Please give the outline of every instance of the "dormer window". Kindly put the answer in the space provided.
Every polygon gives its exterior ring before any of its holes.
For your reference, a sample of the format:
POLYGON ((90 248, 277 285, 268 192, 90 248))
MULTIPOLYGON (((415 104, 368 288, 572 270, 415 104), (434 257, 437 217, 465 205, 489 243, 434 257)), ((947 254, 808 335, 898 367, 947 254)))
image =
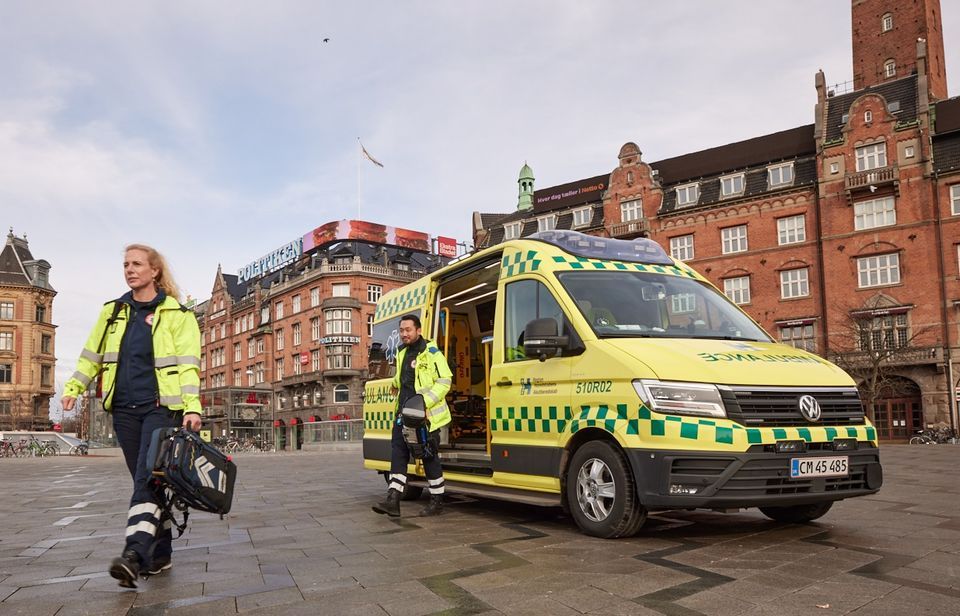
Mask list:
POLYGON ((881 32, 887 32, 893 30, 893 18, 892 13, 885 13, 881 19, 881 32))
POLYGON ((697 204, 699 197, 699 183, 691 183, 676 188, 677 206, 687 206, 697 204))
POLYGON ((738 174, 721 177, 721 196, 726 198, 743 194, 744 190, 744 176, 743 172, 738 174))
POLYGON ((554 230, 556 227, 556 215, 554 214, 544 216, 537 218, 538 232, 554 230))
POLYGON ((592 208, 587 207, 577 209, 572 212, 572 220, 574 229, 589 225, 592 220, 592 208))
POLYGON ((793 183, 794 177, 793 162, 769 167, 768 170, 768 186, 772 188, 775 187, 789 185, 793 183))
POLYGON ((504 239, 507 240, 516 239, 520 237, 521 227, 522 223, 518 222, 506 224, 504 226, 504 239))

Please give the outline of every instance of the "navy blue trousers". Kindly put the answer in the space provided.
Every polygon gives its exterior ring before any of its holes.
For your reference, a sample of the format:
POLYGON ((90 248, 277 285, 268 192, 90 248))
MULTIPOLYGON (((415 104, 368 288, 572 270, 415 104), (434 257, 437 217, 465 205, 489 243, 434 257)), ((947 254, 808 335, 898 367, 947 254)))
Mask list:
POLYGON ((132 479, 134 488, 130 503, 126 532, 126 548, 136 551, 142 565, 148 565, 154 557, 169 557, 172 553, 172 523, 168 520, 161 521, 160 495, 152 483, 151 470, 147 468, 146 459, 153 431, 159 428, 178 427, 182 425, 182 413, 152 403, 136 407, 116 408, 112 411, 114 429, 132 479))
MULTIPOLYGON (((403 493, 407 483, 406 470, 411 457, 410 449, 403 437, 402 427, 400 423, 394 421, 391 439, 391 472, 389 477, 388 490, 392 489, 403 493)), ((444 482, 440 457, 438 453, 431 458, 423 461, 424 472, 428 481, 430 495, 442 495, 444 491, 444 482)), ((437 450, 436 444, 439 440, 439 431, 434 431, 429 434, 435 445, 433 451, 437 450)))

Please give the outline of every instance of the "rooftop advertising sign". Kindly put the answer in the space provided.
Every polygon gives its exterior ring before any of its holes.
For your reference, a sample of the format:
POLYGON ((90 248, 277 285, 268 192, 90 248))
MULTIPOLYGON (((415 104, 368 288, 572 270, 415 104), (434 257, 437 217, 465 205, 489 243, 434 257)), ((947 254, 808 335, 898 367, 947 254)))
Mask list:
POLYGON ((301 237, 285 245, 250 263, 238 271, 238 280, 242 282, 270 272, 280 268, 300 257, 303 251, 303 241, 301 237))
POLYGON ((607 187, 609 175, 600 175, 592 178, 535 191, 534 196, 534 211, 545 211, 565 207, 599 201, 602 199, 602 193, 607 187))
POLYGON ((364 221, 352 220, 341 220, 327 223, 318 227, 304 235, 302 239, 302 250, 308 251, 328 243, 336 241, 354 240, 398 246, 422 252, 431 252, 430 236, 426 233, 388 226, 364 221))

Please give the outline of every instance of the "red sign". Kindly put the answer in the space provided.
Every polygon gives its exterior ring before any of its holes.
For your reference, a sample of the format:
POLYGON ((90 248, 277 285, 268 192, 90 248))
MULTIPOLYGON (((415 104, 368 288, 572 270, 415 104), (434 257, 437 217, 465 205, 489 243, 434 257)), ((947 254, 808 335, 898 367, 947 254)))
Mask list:
POLYGON ((455 239, 441 236, 437 236, 437 253, 442 257, 456 258, 457 254, 457 243, 455 239))
POLYGON ((318 227, 304 235, 302 239, 302 250, 305 252, 332 242, 346 240, 356 240, 398 246, 424 252, 430 252, 430 236, 422 232, 387 226, 381 224, 355 220, 341 220, 327 223, 318 227))
POLYGON ((300 353, 300 362, 302 365, 306 365, 309 361, 310 356, 308 352, 304 351, 300 353))

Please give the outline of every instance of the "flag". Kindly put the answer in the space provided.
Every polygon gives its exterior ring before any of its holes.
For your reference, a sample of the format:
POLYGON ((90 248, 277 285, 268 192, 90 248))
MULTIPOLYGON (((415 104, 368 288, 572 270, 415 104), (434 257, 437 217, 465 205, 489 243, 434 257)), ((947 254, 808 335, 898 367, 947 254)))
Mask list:
POLYGON ((376 165, 382 168, 385 166, 380 162, 371 156, 361 143, 361 148, 363 156, 371 162, 376 165))

